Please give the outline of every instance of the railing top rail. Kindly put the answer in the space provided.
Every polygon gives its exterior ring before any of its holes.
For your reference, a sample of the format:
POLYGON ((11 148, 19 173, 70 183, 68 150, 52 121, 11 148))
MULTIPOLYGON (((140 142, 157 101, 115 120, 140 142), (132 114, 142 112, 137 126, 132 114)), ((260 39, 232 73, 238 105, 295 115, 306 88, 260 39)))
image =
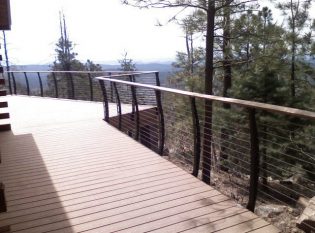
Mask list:
POLYGON ((111 78, 123 77, 126 76, 135 75, 150 74, 156 73, 159 71, 145 71, 141 72, 135 72, 123 73, 115 75, 105 76, 102 77, 111 78))
POLYGON ((236 99, 204 94, 192 92, 179 90, 170 88, 138 83, 113 79, 111 79, 109 75, 104 77, 96 77, 96 79, 101 80, 112 82, 119 83, 127 85, 147 88, 181 95, 187 96, 215 101, 232 104, 243 107, 264 110, 270 112, 282 113, 282 114, 295 116, 304 117, 310 119, 315 120, 315 112, 308 111, 294 108, 279 106, 270 104, 262 103, 251 101, 236 99))
MULTIPOLYGON (((136 75, 155 73, 159 71, 120 71, 114 70, 116 71, 109 71, 105 70, 103 71, 4 71, 4 73, 42 73, 85 73, 93 73, 97 74, 108 73, 114 73, 118 75, 116 76, 136 75)), ((110 77, 114 77, 114 75, 110 75, 112 76, 107 76, 110 77)))

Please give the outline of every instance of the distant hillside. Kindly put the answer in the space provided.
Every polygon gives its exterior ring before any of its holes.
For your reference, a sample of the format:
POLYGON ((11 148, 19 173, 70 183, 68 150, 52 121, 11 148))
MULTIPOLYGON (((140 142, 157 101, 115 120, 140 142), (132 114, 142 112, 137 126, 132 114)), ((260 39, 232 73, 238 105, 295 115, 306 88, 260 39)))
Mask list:
POLYGON ((11 70, 16 71, 44 71, 51 70, 50 65, 17 65, 15 66, 11 66, 11 70))
MULTIPOLYGON (((162 85, 166 85, 167 83, 167 79, 174 71, 172 66, 171 63, 141 63, 137 64, 136 62, 136 66, 137 70, 142 71, 157 71, 159 72, 160 80, 162 85)), ((46 64, 48 65, 22 65, 12 66, 11 69, 13 71, 46 71, 51 70, 51 69, 50 65, 46 64)), ((37 74, 35 73, 33 74, 29 74, 27 75, 31 78, 29 79, 30 85, 34 88, 38 88, 37 74)), ((120 66, 121 65, 115 65, 101 64, 102 67, 104 71, 114 71, 119 70, 120 66)), ((25 81, 24 77, 21 73, 21 75, 17 75, 16 81, 24 85, 25 81)), ((41 76, 45 87, 47 84, 47 74, 42 74, 41 76)))

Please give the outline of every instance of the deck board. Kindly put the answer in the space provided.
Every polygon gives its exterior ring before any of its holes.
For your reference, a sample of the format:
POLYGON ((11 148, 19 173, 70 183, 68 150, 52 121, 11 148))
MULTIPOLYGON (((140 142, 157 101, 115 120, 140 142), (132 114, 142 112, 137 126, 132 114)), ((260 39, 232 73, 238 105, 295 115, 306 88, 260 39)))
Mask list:
MULTIPOLYGON (((0 167, 0 181, 4 183, 8 211, 0 214, 0 228, 10 226, 10 232, 68 232, 129 232, 245 232, 279 232, 276 228, 240 206, 211 187, 202 182, 102 121, 102 103, 58 100, 46 98, 16 97, 8 97, 13 131, 0 133, 0 148, 2 156, 0 167)), ((123 106, 126 112, 130 111, 130 106, 123 106)), ((117 108, 112 104, 111 109, 117 108)))

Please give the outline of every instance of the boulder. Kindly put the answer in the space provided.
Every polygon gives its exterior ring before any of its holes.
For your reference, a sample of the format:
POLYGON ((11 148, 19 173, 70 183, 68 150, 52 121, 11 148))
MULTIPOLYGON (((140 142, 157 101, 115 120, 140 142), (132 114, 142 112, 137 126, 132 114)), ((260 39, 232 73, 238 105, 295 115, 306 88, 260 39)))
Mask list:
POLYGON ((262 205, 258 206, 255 210, 255 213, 260 216, 266 218, 272 218, 279 215, 287 210, 288 208, 287 206, 281 205, 269 204, 267 205, 262 205))
POLYGON ((297 221, 297 227, 301 229, 307 233, 315 233, 315 197, 314 197, 312 198, 311 198, 306 207, 297 221))

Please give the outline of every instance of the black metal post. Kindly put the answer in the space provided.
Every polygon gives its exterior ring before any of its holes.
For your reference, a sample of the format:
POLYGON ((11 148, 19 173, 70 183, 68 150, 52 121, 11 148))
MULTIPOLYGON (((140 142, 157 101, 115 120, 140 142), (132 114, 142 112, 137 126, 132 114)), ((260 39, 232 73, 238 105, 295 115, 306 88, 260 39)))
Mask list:
POLYGON ((259 174, 259 144, 258 133, 255 115, 255 109, 251 108, 252 109, 248 109, 249 113, 249 118, 250 140, 250 181, 249 194, 249 198, 247 206, 247 209, 253 212, 254 212, 255 208, 256 201, 258 188, 259 174))
POLYGON ((163 155, 164 148, 165 136, 165 131, 164 116, 162 104, 161 97, 161 93, 159 90, 155 90, 156 99, 157 105, 158 114, 159 122, 159 140, 158 153, 161 155, 163 155))
MULTIPOLYGON (((110 82, 110 94, 111 102, 113 102, 113 84, 114 83, 110 82)), ((111 72, 109 72, 108 75, 111 76, 111 72)))
POLYGON ((156 82, 156 86, 160 86, 159 72, 155 72, 156 82))
POLYGON ((30 93, 29 83, 28 79, 27 74, 28 73, 24 72, 25 80, 27 88, 27 94, 29 97, 30 93))
MULTIPOLYGON (((133 107, 135 111, 135 135, 134 139, 137 140, 139 140, 140 124, 140 118, 138 104, 136 94, 136 90, 135 86, 131 86, 132 98, 133 107)), ((134 80, 133 78, 130 79, 134 80)))
POLYGON ((88 73, 89 82, 90 90, 90 100, 93 101, 94 100, 93 91, 93 83, 91 75, 91 73, 88 73))
POLYGON ((71 72, 70 71, 69 75, 71 86, 71 99, 75 99, 75 95, 74 82, 73 77, 71 72))
POLYGON ((54 80, 55 92, 55 96, 57 99, 59 95, 58 92, 58 86, 56 77, 54 72, 52 72, 53 80, 54 80))
POLYGON ((41 97, 43 97, 43 86, 41 77, 39 72, 37 72, 40 86, 41 97))
POLYGON ((17 94, 17 90, 15 76, 13 72, 12 74, 13 86, 14 94, 16 95, 17 94))
MULTIPOLYGON (((135 104, 133 96, 133 90, 134 90, 136 89, 132 86, 131 85, 132 99, 132 107, 131 120, 134 121, 135 117, 135 104)), ((127 76, 129 77, 129 81, 132 82, 134 82, 134 76, 132 75, 127 76)))
POLYGON ((104 113, 104 120, 109 123, 109 107, 107 93, 105 85, 105 81, 103 80, 99 80, 99 81, 103 95, 103 99, 104 113))
POLYGON ((119 118, 118 129, 121 130, 122 128, 122 119, 121 104, 120 98, 116 83, 114 82, 113 81, 113 86, 115 91, 117 103, 116 102, 117 106, 117 111, 119 118))
POLYGON ((7 73, 8 77, 8 81, 9 87, 10 95, 12 95, 12 91, 11 78, 11 73, 9 72, 7 73))
MULTIPOLYGON (((157 106, 159 121, 159 142, 158 153, 161 155, 163 155, 165 139, 165 131, 164 114, 162 105, 161 92, 157 90, 155 91, 157 106)), ((159 86, 160 86, 159 72, 155 72, 156 81, 156 85, 159 86)))
POLYGON ((193 174, 196 178, 198 175, 200 165, 200 161, 201 145, 200 126, 198 113, 196 105, 195 97, 191 97, 190 99, 191 103, 191 108, 193 125, 193 129, 194 145, 194 156, 193 169, 192 176, 193 174))

